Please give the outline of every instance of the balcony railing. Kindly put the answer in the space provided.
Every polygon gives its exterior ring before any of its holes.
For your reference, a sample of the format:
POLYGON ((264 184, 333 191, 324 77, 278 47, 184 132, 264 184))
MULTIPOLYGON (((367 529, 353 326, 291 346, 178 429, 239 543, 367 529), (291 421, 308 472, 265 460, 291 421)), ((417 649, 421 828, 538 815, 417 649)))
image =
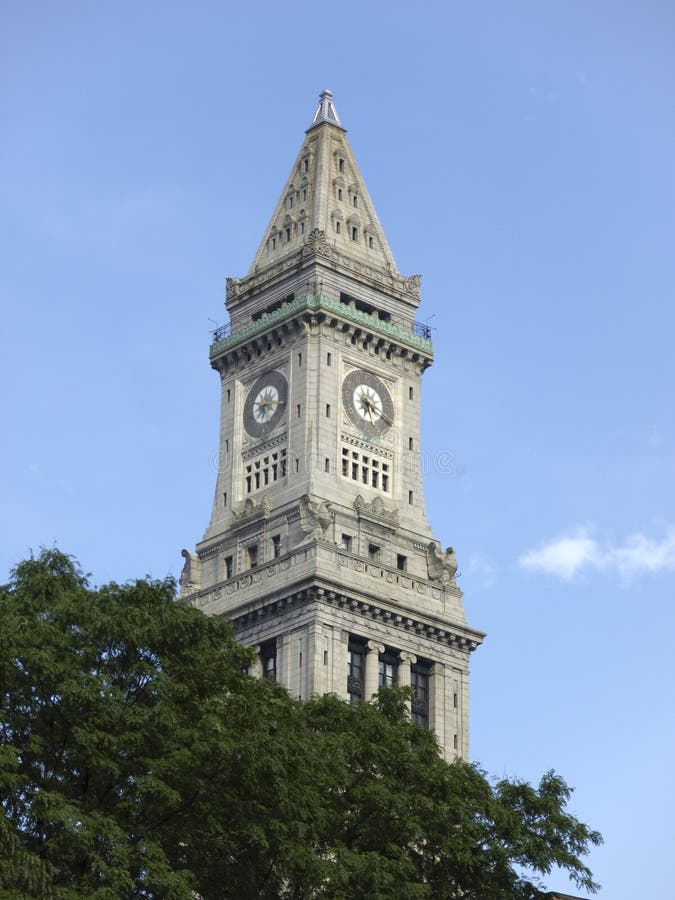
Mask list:
POLYGON ((226 338, 230 336, 231 332, 231 325, 229 322, 213 330, 213 343, 215 343, 226 338))
MULTIPOLYGON (((430 342, 432 329, 427 323, 391 316, 378 315, 356 308, 334 298, 318 295, 309 294, 294 297, 294 299, 240 327, 233 334, 230 322, 213 330, 212 354, 220 352, 224 348, 216 346, 225 341, 251 338, 259 332, 280 321, 305 309, 310 310, 320 309, 329 310, 364 325, 375 328, 384 334, 392 336, 396 340, 406 340, 406 334, 411 336, 409 340, 413 345, 420 346, 422 342, 430 342)), ((425 350, 430 348, 422 345, 425 350)))
POLYGON ((422 337, 428 340, 431 340, 431 328, 427 324, 417 321, 413 321, 413 333, 418 336, 422 337))

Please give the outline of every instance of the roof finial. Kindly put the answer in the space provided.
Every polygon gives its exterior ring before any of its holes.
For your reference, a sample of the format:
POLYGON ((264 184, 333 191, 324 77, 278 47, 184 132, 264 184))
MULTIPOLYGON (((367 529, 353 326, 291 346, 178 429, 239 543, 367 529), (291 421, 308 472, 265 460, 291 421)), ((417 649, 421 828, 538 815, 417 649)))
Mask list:
POLYGON ((320 95, 319 102, 310 127, 313 127, 324 122, 329 122, 342 128, 332 97, 332 92, 326 88, 320 95))

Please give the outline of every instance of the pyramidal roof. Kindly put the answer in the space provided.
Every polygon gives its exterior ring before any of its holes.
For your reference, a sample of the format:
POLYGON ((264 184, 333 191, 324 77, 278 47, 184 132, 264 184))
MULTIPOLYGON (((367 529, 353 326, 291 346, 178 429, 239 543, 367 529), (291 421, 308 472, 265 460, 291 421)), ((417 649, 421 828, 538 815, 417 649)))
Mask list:
POLYGON ((323 90, 312 121, 250 268, 249 275, 298 251, 314 231, 323 232, 330 246, 364 264, 398 272, 396 264, 364 181, 346 137, 346 131, 341 123, 330 90, 323 90))

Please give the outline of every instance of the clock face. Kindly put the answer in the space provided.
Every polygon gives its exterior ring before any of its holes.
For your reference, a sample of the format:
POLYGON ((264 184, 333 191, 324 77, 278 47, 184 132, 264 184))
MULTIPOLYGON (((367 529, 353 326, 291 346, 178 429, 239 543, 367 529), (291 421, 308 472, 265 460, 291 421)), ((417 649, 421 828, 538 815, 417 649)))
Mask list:
POLYGON ((244 406, 244 425, 247 432, 254 437, 265 437, 277 427, 285 416, 288 392, 286 379, 281 373, 274 371, 260 377, 252 386, 249 391, 244 406))
POLYGON ((361 370, 355 370, 347 375, 343 382, 342 395, 344 409, 351 422, 360 430, 369 435, 381 435, 393 425, 394 409, 392 400, 388 390, 382 380, 372 373, 361 370))

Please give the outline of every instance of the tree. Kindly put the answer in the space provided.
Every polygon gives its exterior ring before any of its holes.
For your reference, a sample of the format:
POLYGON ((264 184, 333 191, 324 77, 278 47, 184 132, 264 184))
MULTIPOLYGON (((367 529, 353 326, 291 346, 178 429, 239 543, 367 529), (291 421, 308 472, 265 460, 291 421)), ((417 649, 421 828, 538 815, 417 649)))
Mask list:
POLYGON ((565 811, 570 791, 562 779, 549 772, 537 788, 508 780, 492 785, 477 768, 463 763, 448 765, 440 758, 434 736, 408 721, 405 690, 383 691, 374 704, 349 705, 331 695, 300 704, 273 682, 244 674, 252 653, 233 642, 231 626, 175 601, 174 581, 139 581, 94 589, 72 559, 53 549, 17 565, 0 598, 0 897, 244 898, 533 898, 541 896, 535 878, 560 865, 581 886, 593 891, 592 875, 581 859, 600 837, 565 811))

